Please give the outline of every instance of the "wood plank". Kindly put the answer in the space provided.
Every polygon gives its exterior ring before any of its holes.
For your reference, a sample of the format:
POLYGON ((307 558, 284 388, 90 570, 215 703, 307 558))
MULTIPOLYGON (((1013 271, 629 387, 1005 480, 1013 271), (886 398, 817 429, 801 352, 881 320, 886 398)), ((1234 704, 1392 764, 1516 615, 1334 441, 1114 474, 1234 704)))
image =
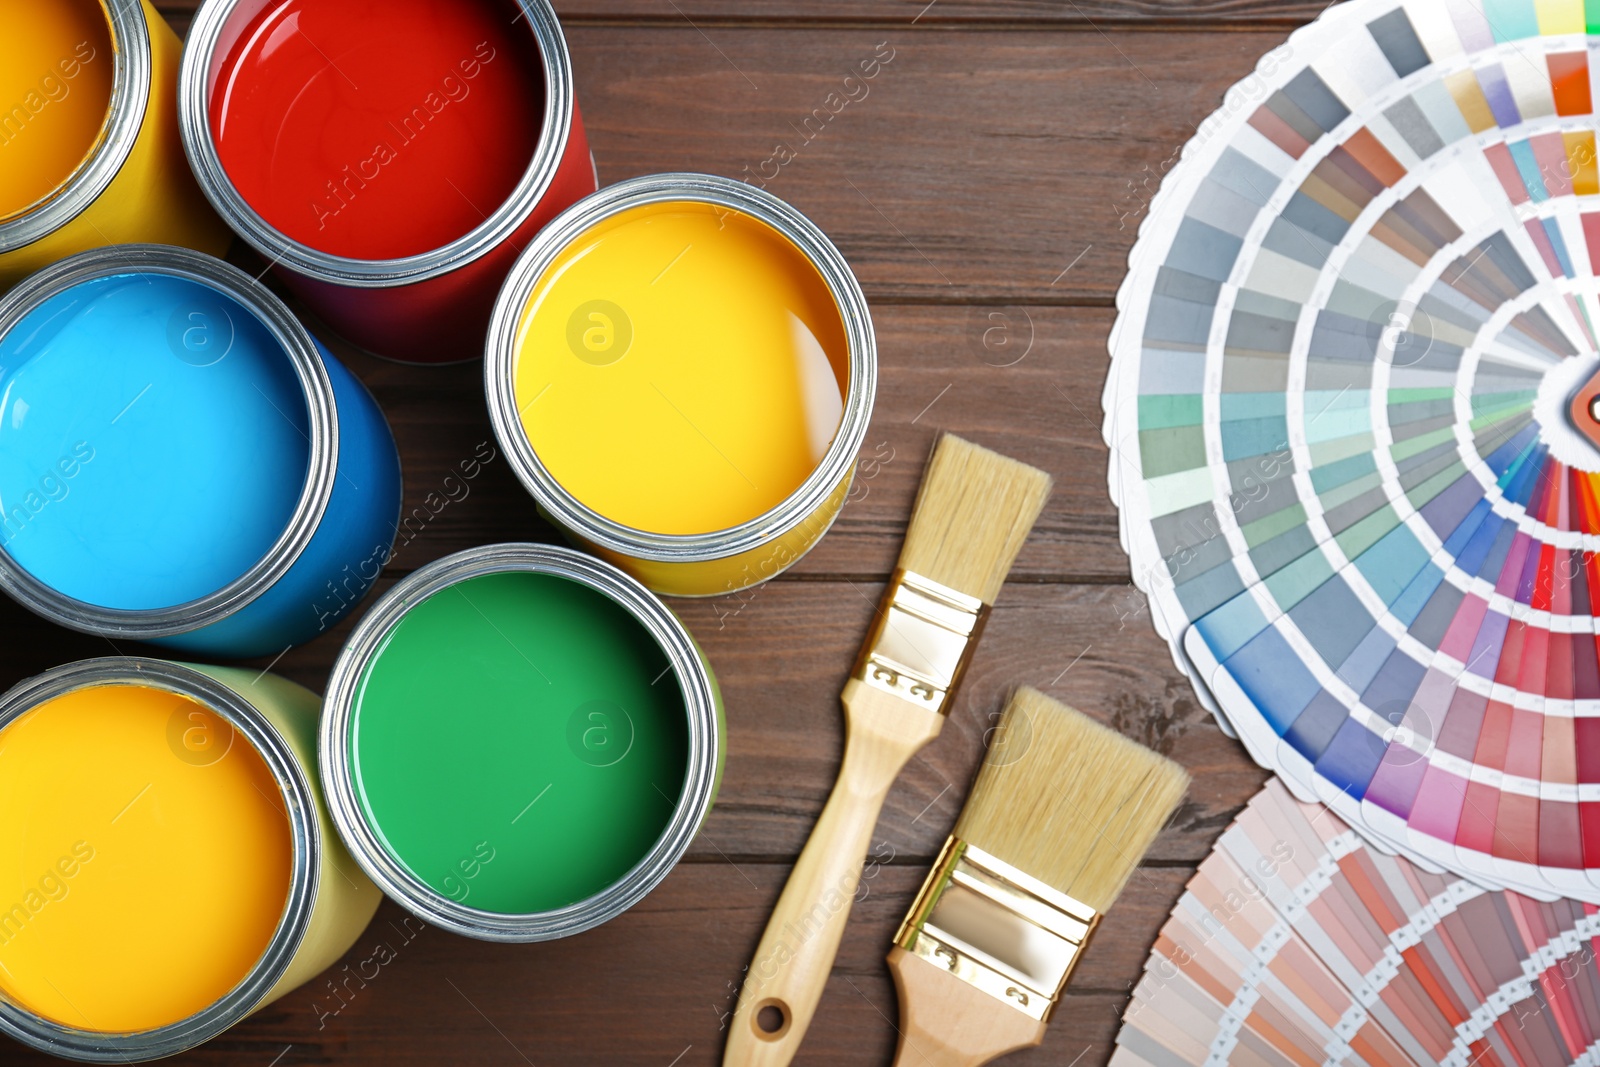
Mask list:
MULTIPOLYGON (((887 854, 909 863, 930 861, 950 830, 1008 691, 1020 684, 1034 685, 1186 765, 1196 778, 1190 795, 1150 855, 1159 860, 1194 862, 1208 854, 1212 839, 1260 786, 1265 777, 1197 704, 1189 684, 1171 664, 1165 647, 1143 617, 1126 617, 1127 601, 1114 586, 1021 585, 1006 589, 942 735, 913 759, 887 799, 875 841, 887 854)), ((714 601, 673 602, 718 674, 726 706, 728 749, 720 799, 690 851, 698 859, 786 860, 797 855, 830 790, 842 752, 843 728, 837 697, 882 590, 879 582, 776 582, 760 588, 735 615, 714 601)), ((4 651, 1 683, 7 686, 60 663, 114 652, 110 642, 40 625, 10 600, 0 601, 0 632, 16 635, 4 651)), ((317 640, 283 654, 272 669, 320 692, 352 622, 348 620, 317 640)), ((163 655, 128 643, 123 652, 163 655)), ((387 576, 377 583, 380 594, 393 584, 387 576)), ((252 663, 265 669, 272 656, 252 663)))
MULTIPOLYGON (((1315 0, 1077 0, 871 0, 675 0, 556 0, 554 7, 565 24, 596 20, 725 22, 822 21, 913 23, 926 26, 1003 22, 1083 25, 1126 22, 1149 23, 1300 23, 1315 17, 1326 5, 1315 0)), ((156 7, 174 23, 187 22, 201 0, 158 0, 156 7)))
MULTIPOLYGON (((167 1062, 186 1065, 273 1064, 277 1067, 352 1061, 406 1065, 624 1065, 685 1067, 720 1063, 724 1026, 741 975, 788 872, 781 864, 684 864, 636 908, 601 928, 568 940, 532 945, 497 945, 470 940, 421 924, 387 901, 355 947, 334 967, 203 1048, 167 1062)), ((892 1057, 898 1005, 882 957, 925 872, 919 867, 881 867, 865 882, 814 1024, 797 1065, 882 1065, 892 1057)), ((1125 1004, 1130 977, 1138 974, 1154 936, 1192 871, 1184 867, 1141 870, 1098 931, 1043 1047, 1005 1060, 1019 1066, 1071 1063, 1089 1045, 1084 1062, 1104 1062, 1125 1004)), ((60 1062, 7 1044, 5 1063, 25 1067, 60 1062)))
MULTIPOLYGON (((1172 666, 1165 647, 1143 618, 1119 620, 1122 603, 1115 588, 1019 585, 1005 590, 943 734, 911 762, 888 797, 877 834, 895 854, 931 858, 949 831, 1007 693, 1020 683, 1034 685, 1186 765, 1196 777, 1192 792, 1150 854, 1157 859, 1195 861, 1209 852, 1211 841, 1265 779, 1196 702, 1190 684, 1172 666)), ((764 586, 739 616, 719 619, 707 602, 675 603, 723 681, 729 728, 729 753, 722 798, 695 847, 699 854, 790 856, 797 854, 830 789, 843 748, 837 696, 871 616, 881 585, 788 582, 764 586)))
POLYGON ((664 171, 707 171, 759 183, 809 214, 837 243, 877 302, 1111 304, 1147 203, 1181 146, 1222 99, 1224 91, 1285 36, 1281 29, 1250 33, 1141 32, 1119 27, 1100 32, 1042 28, 1034 31, 897 32, 877 27, 729 27, 703 31, 686 22, 644 26, 583 24, 568 27, 578 94, 603 183, 664 171), (874 78, 844 82, 863 63, 875 63, 874 78))
MULTIPOLYGON (((1108 363, 1103 342, 1114 318, 1110 310, 1043 307, 962 308, 884 305, 872 309, 879 345, 880 379, 874 417, 860 454, 858 484, 834 528, 792 572, 795 576, 864 579, 885 575, 894 567, 928 451, 939 430, 955 432, 1050 472, 1056 480, 1052 497, 1013 573, 1020 580, 1128 583, 1129 563, 1117 540, 1117 516, 1105 484, 1109 452, 1101 437, 1099 396, 1108 363)), ((471 546, 502 541, 559 539, 512 473, 486 421, 481 364, 433 368, 400 365, 355 351, 313 323, 313 328, 371 388, 385 411, 400 445, 406 485, 404 523, 390 571, 403 574, 431 560, 471 546)))
POLYGON ((1149 197, 1184 141, 1281 35, 1046 31, 895 34, 877 29, 725 29, 707 37, 692 28, 575 27, 570 34, 579 90, 603 182, 666 170, 703 170, 755 181, 805 211, 836 241, 874 299, 1002 303, 1110 301, 1125 272, 1128 251, 1149 197), (880 50, 894 57, 856 91, 861 101, 843 105, 844 76, 880 50))

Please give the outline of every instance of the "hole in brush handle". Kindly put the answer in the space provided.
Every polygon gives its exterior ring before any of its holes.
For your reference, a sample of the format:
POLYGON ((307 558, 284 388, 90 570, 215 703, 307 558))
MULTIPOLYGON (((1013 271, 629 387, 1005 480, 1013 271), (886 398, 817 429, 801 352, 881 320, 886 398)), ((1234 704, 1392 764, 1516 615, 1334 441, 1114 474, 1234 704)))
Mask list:
POLYGON ((776 1041, 784 1037, 789 1030, 792 1020, 792 1014, 786 1002, 776 998, 770 998, 758 1004, 752 1016, 752 1029, 756 1036, 766 1041, 776 1041))

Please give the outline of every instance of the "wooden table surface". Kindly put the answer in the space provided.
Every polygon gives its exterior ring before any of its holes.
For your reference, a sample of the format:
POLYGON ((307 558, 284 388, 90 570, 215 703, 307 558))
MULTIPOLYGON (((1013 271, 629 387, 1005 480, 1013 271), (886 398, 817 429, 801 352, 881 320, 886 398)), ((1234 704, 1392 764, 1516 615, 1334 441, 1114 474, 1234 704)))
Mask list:
MULTIPOLYGON (((303 1064, 694 1066, 720 1063, 724 1023, 766 917, 827 795, 841 755, 840 688, 899 547, 923 459, 936 432, 948 429, 1052 472, 1057 488, 1005 591, 944 734, 911 763, 890 795, 876 834, 877 869, 856 909, 799 1064, 888 1065, 895 1047, 896 996, 882 959, 895 927, 956 816, 1005 690, 1031 683, 1185 764, 1196 778, 1189 798, 1100 930, 1042 1046, 1005 1063, 1096 1066, 1109 1057, 1123 1007, 1158 930, 1195 866, 1265 776, 1211 722, 1153 630, 1118 541, 1099 406, 1115 292, 1146 203, 1184 141, 1258 59, 1323 5, 1294 0, 558 0, 601 182, 675 169, 755 177, 829 232, 854 267, 872 304, 882 376, 857 491, 830 535, 788 575, 739 597, 673 603, 711 659, 726 697, 729 752, 719 801, 684 861, 649 898, 607 926, 555 944, 492 945, 421 927, 388 902, 342 964, 176 1063, 292 1067, 303 1064), (808 138, 804 121, 873 54, 889 57, 855 100, 808 138)), ((473 545, 512 540, 556 540, 501 458, 447 501, 444 477, 489 440, 479 366, 405 367, 337 349, 383 404, 400 443, 407 511, 430 517, 380 578, 379 591, 426 562, 473 545)), ((0 599, 0 689, 61 662, 111 653, 106 641, 55 630, 0 599)), ((281 658, 273 669, 320 692, 350 622, 281 658)), ((158 4, 182 33, 195 0, 158 4)), ((0 1064, 52 1062, 5 1043, 0 1064)))

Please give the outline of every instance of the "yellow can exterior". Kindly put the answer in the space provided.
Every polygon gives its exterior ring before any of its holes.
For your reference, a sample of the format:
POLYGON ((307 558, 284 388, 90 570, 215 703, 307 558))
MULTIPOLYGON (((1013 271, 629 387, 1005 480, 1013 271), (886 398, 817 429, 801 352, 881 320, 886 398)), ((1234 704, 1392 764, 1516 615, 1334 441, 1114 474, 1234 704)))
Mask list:
MULTIPOLYGON (((143 7, 151 51, 151 85, 138 135, 119 171, 97 199, 65 224, 34 242, 0 254, 0 292, 43 267, 76 253, 103 246, 128 243, 180 244, 221 258, 233 240, 230 231, 214 213, 196 186, 181 144, 176 96, 181 44, 175 32, 146 0, 143 7)), ((95 151, 108 150, 103 142, 95 151)))
POLYGON ((713 597, 738 592, 768 580, 792 566, 821 539, 838 516, 850 492, 854 471, 853 464, 822 505, 784 534, 739 554, 697 562, 666 562, 644 559, 616 552, 568 533, 569 541, 626 572, 657 594, 685 597, 713 597))
POLYGON ((316 815, 321 844, 321 861, 314 908, 306 933, 287 970, 257 1008, 263 1007, 318 975, 347 952, 368 926, 383 895, 349 854, 326 810, 318 768, 317 731, 322 702, 315 693, 276 675, 233 668, 184 664, 211 677, 241 695, 273 724, 295 755, 316 802, 316 815))

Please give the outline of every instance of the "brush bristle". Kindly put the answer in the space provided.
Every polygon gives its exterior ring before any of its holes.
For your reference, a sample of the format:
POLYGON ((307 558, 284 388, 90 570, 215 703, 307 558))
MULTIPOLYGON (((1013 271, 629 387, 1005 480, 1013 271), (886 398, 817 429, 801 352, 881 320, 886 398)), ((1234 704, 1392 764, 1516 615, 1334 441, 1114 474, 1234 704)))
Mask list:
POLYGON ((1050 493, 1052 480, 1045 472, 948 434, 939 439, 926 469, 900 557, 900 567, 992 605, 1016 557, 1050 493))
POLYGON ((1101 912, 1107 910, 1183 797, 1190 780, 1183 768, 1067 706, 1026 687, 1013 696, 955 830, 955 836, 1101 912))

